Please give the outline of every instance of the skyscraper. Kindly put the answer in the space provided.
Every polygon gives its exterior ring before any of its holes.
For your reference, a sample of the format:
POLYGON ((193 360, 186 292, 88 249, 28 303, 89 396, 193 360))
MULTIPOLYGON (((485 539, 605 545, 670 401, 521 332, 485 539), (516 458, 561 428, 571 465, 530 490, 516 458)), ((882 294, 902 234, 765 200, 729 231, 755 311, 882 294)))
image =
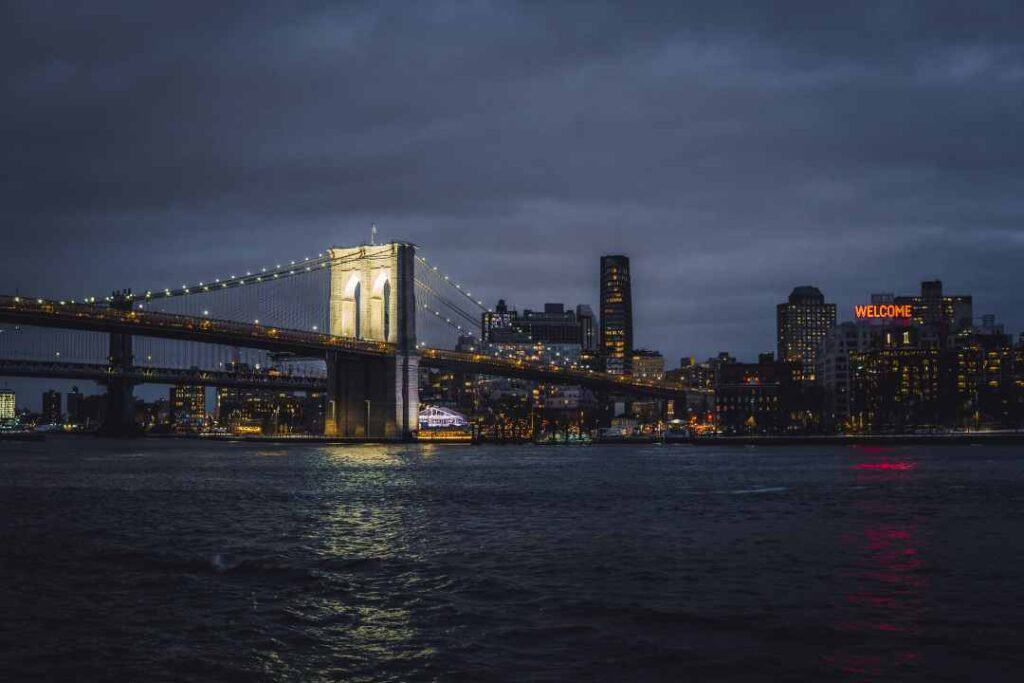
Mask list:
POLYGON ((626 374, 629 370, 629 361, 633 346, 633 331, 631 285, 629 263, 628 257, 623 255, 607 255, 600 258, 600 351, 604 358, 607 371, 614 374, 626 374))
POLYGON ((829 331, 836 325, 836 305, 825 302, 824 295, 814 286, 800 286, 793 289, 786 303, 777 304, 777 325, 778 359, 782 361, 799 363, 801 367, 801 380, 806 381, 813 381, 815 377, 815 361, 818 348, 829 331))
POLYGON ((0 390, 0 420, 13 420, 16 416, 16 397, 14 391, 4 390, 0 390))

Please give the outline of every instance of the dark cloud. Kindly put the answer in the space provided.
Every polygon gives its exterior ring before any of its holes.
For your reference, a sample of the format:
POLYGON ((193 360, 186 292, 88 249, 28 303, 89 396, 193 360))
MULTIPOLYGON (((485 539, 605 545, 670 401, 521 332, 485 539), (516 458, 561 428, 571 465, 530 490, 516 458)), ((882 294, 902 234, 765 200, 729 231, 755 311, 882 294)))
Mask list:
POLYGON ((996 312, 1015 332, 1024 327, 1018 273, 1024 233, 1024 143, 1020 124, 1024 75, 1023 11, 1019 3, 638 3, 195 3, 90 2, 83 8, 39 1, 6 4, 1 17, 0 208, 5 244, 5 288, 52 294, 184 281, 364 239, 370 221, 387 237, 407 238, 489 300, 504 296, 522 307, 554 300, 596 302, 598 255, 623 251, 633 257, 639 342, 674 357, 729 349, 746 357, 774 346, 774 305, 798 284, 818 284, 844 311, 874 290, 913 291, 921 278, 943 278, 949 289, 974 293, 979 312, 996 312))

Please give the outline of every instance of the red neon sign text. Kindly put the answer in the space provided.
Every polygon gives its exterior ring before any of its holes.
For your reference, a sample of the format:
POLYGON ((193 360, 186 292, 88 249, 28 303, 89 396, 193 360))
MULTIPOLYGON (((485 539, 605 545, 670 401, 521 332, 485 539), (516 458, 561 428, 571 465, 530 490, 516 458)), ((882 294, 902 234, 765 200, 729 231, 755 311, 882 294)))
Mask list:
POLYGON ((859 305, 855 306, 855 314, 857 318, 909 318, 912 316, 911 309, 911 305, 877 304, 859 305))

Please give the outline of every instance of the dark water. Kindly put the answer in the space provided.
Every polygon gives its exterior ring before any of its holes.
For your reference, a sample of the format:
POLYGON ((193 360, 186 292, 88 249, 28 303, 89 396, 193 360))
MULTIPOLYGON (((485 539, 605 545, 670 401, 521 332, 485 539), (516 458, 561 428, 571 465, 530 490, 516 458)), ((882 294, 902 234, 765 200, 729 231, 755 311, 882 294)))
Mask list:
POLYGON ((1024 449, 996 447, 875 448, 501 447, 255 446, 172 441, 108 442, 86 438, 56 438, 40 444, 0 443, 0 678, 180 680, 824 680, 828 679, 1023 680, 1024 673, 1024 449))

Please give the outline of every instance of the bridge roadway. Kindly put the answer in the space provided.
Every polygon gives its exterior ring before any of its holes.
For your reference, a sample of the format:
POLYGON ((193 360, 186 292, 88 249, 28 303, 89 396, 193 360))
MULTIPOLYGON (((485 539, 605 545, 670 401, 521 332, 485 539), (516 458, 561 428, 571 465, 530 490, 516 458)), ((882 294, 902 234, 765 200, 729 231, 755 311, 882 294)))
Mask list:
MULTIPOLYGON (((323 356, 331 351, 350 357, 387 357, 397 354, 397 347, 393 344, 276 327, 258 324, 138 310, 126 311, 93 305, 0 295, 0 322, 46 327, 117 333, 245 347, 310 356, 323 356)), ((695 390, 675 383, 638 380, 630 377, 514 359, 502 359, 480 354, 421 347, 417 350, 420 366, 473 374, 521 378, 549 384, 576 385, 611 393, 653 398, 678 399, 695 390)))
POLYGON ((219 387, 257 388, 277 391, 297 391, 322 392, 326 390, 326 378, 313 376, 309 377, 277 374, 233 372, 136 366, 124 368, 103 364, 56 362, 13 359, 0 359, 0 377, 33 377, 93 381, 101 383, 116 379, 122 379, 134 384, 197 385, 219 387))

